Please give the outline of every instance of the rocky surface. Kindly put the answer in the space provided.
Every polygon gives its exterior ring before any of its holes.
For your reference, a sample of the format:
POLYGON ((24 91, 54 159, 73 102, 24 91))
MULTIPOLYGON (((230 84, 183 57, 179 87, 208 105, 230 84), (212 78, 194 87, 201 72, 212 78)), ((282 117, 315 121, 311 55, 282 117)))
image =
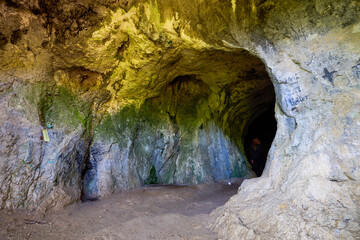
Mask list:
POLYGON ((253 174, 247 165, 243 147, 244 135, 251 121, 274 105, 278 128, 262 177, 245 181, 237 194, 224 206, 213 212, 213 227, 219 232, 219 238, 232 239, 351 239, 360 235, 359 216, 360 188, 359 154, 360 138, 359 96, 360 72, 360 3, 354 0, 272 1, 192 1, 177 0, 139 1, 21 1, 10 0, 0 3, 0 100, 1 104, 0 133, 0 208, 20 208, 44 210, 65 206, 82 198, 97 198, 125 189, 142 186, 154 165, 159 180, 163 183, 191 183, 208 182, 233 176, 249 177, 253 174), (48 128, 50 143, 41 139, 41 130, 48 128))

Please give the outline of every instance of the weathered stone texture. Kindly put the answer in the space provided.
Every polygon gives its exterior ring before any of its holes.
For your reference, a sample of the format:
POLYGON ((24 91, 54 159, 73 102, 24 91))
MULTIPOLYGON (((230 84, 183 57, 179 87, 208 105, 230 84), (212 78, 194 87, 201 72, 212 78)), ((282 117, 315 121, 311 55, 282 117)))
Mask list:
POLYGON ((276 99, 275 109, 278 128, 262 177, 244 181, 238 193, 224 206, 212 213, 212 225, 222 239, 354 239, 360 235, 359 205, 360 201, 360 114, 360 2, 353 0, 271 1, 220 0, 202 1, 173 0, 143 1, 21 1, 9 0, 0 3, 0 201, 0 208, 48 209, 67 205, 83 197, 99 197, 143 184, 154 164, 160 180, 165 183, 190 183, 207 182, 231 176, 247 176, 251 174, 244 157, 243 137, 250 122, 265 110, 273 107, 274 96, 271 92, 274 85, 276 99), (41 131, 47 127, 51 138, 48 144, 40 139, 41 131))

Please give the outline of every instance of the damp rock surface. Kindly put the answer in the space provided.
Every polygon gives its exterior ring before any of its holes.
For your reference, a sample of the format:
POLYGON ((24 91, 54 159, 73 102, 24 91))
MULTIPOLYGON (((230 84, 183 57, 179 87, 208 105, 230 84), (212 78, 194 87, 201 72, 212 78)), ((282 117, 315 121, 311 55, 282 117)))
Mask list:
POLYGON ((251 122, 257 117, 275 106, 277 130, 262 177, 245 181, 235 196, 210 215, 213 228, 224 239, 353 239, 359 236, 360 169, 359 164, 360 148, 360 2, 355 0, 268 1, 192 1, 188 0, 126 1, 30 1, 10 0, 0 2, 0 209, 27 209, 45 212, 50 209, 60 209, 81 199, 97 199, 122 190, 142 186, 154 167, 160 183, 202 183, 230 177, 254 177, 245 155, 244 137, 251 122), (46 143, 42 131, 48 131, 50 141, 46 143))

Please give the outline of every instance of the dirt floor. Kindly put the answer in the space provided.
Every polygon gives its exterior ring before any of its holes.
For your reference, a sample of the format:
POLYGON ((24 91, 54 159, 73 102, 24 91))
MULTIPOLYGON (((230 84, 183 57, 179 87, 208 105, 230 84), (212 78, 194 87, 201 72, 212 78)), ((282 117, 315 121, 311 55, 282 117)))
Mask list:
POLYGON ((154 185, 122 192, 100 200, 74 204, 59 212, 40 217, 30 213, 12 212, 0 212, 0 239, 32 239, 41 240, 48 239, 52 240, 61 239, 92 239, 96 240, 105 239, 143 240, 148 239, 202 239, 207 240, 216 239, 216 234, 207 228, 208 224, 208 217, 211 211, 222 205, 232 196, 236 194, 242 179, 232 180, 231 186, 227 182, 212 184, 202 184, 194 186, 162 185, 154 185))

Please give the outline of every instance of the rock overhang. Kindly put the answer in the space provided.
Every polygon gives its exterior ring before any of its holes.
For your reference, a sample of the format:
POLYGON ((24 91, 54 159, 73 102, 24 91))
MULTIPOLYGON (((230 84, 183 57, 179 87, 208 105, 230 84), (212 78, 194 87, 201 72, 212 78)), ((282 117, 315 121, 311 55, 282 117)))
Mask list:
MULTIPOLYGON (((358 39, 359 5, 358 1, 310 1, 300 4, 296 1, 214 1, 212 5, 204 1, 164 1, 145 1, 121 2, 119 9, 114 2, 76 2, 77 11, 71 9, 72 3, 65 0, 52 6, 47 0, 37 4, 20 1, 8 1, 1 6, 3 18, 10 17, 15 20, 11 25, 2 20, 1 50, 4 55, 1 67, 4 82, 2 95, 23 124, 40 121, 28 128, 31 135, 18 134, 12 140, 22 149, 19 153, 9 150, 6 155, 10 162, 19 157, 38 164, 37 157, 30 155, 37 151, 38 140, 26 145, 26 141, 50 120, 59 115, 70 116, 76 121, 66 121, 65 117, 58 118, 54 127, 72 135, 66 138, 59 134, 56 141, 62 146, 77 139, 76 134, 85 136, 85 143, 78 143, 76 149, 66 147, 61 150, 63 154, 78 159, 80 167, 83 160, 96 157, 96 153, 126 156, 114 145, 113 150, 85 147, 96 128, 109 115, 116 119, 122 107, 136 105, 135 110, 127 111, 126 115, 137 114, 144 103, 158 100, 173 80, 180 76, 193 76, 207 85, 212 92, 219 93, 227 84, 236 86, 228 89, 236 99, 227 98, 226 94, 208 98, 214 109, 227 108, 223 101, 241 99, 244 90, 258 85, 262 80, 241 81, 255 72, 245 64, 230 65, 237 60, 246 64, 251 59, 262 67, 254 67, 255 71, 273 82, 276 94, 276 116, 278 123, 278 132, 269 156, 269 160, 262 178, 246 182, 237 196, 244 204, 261 203, 279 193, 282 197, 276 201, 264 204, 258 221, 249 223, 245 209, 234 213, 231 209, 241 203, 234 200, 217 215, 225 214, 227 219, 241 219, 241 223, 225 226, 219 217, 220 236, 232 238, 234 228, 245 237, 290 237, 305 234, 313 238, 337 236, 348 237, 358 232, 356 213, 359 196, 356 184, 359 178, 358 163, 359 115, 356 109, 359 104, 359 43, 358 39), (292 220, 312 226, 316 231, 300 230, 281 224, 287 207, 298 209, 300 213, 291 215, 292 220), (310 223, 301 209, 308 209, 319 214, 324 208, 339 224, 333 223, 324 216, 310 223), (270 228, 261 228, 266 220, 266 209, 276 210, 277 203, 281 208, 270 228), (308 182, 312 186, 317 182, 325 187, 320 195, 305 186, 308 182), (305 192, 305 196, 297 197, 291 191, 292 187, 305 192), (352 211, 348 210, 335 202, 336 197, 352 211), (229 55, 230 66, 226 66, 223 55, 229 55), (319 169, 309 166, 319 160, 319 169), (216 68, 228 69, 229 73, 219 72, 216 68), (32 151, 22 146, 37 146, 32 151), (227 81, 217 83, 218 76, 227 81), (32 90, 34 81, 39 86, 32 90), (289 195, 296 200, 289 202, 289 195), (77 21, 88 18, 92 21, 77 21), (247 62, 240 59, 247 56, 247 62)), ((179 146, 175 126, 170 118, 166 137, 151 139, 161 145, 166 142, 176 150, 179 146)), ((54 177, 61 186, 53 194, 72 196, 65 201, 77 199, 78 190, 69 190, 69 182, 60 180, 66 175, 63 171, 54 177)), ((19 207, 25 202, 33 207, 37 205, 31 198, 18 194, 16 200, 3 201, 2 205, 19 207)), ((147 146, 135 143, 138 158, 148 157, 147 146)), ((29 197, 33 191, 42 193, 35 199, 42 199, 43 193, 51 193, 51 187, 42 190, 30 186, 29 197)), ((22 180, 19 176, 10 181, 8 177, 4 180, 3 189, 22 180)), ((233 120, 248 110, 234 108, 233 120)), ((117 124, 118 129, 123 129, 133 136, 133 125, 122 128, 117 124)), ((209 136, 218 130, 210 125, 206 128, 209 136)), ((12 117, 6 108, 3 112, 5 122, 12 117)), ((21 166, 17 171, 32 176, 31 172, 21 166)), ((196 139, 206 139, 200 129, 196 139)), ((132 179, 132 183, 123 187, 136 186, 138 180, 132 179)), ((48 155, 56 150, 54 146, 48 146, 48 155)), ((114 175, 120 179, 127 174, 119 172, 114 175)), ((109 189, 105 182, 97 188, 109 189)), ((51 205, 51 196, 43 205, 51 205)), ((151 131, 144 135, 160 134, 151 131)), ((150 170, 151 163, 142 172, 150 170)), ((108 171, 107 165, 99 168, 108 171)), ((262 85, 272 87, 271 82, 262 85)), ((3 129, 5 137, 9 131, 3 129)), ((232 116, 223 114, 226 119, 232 116)), ((47 164, 46 169, 53 165, 47 164)))

